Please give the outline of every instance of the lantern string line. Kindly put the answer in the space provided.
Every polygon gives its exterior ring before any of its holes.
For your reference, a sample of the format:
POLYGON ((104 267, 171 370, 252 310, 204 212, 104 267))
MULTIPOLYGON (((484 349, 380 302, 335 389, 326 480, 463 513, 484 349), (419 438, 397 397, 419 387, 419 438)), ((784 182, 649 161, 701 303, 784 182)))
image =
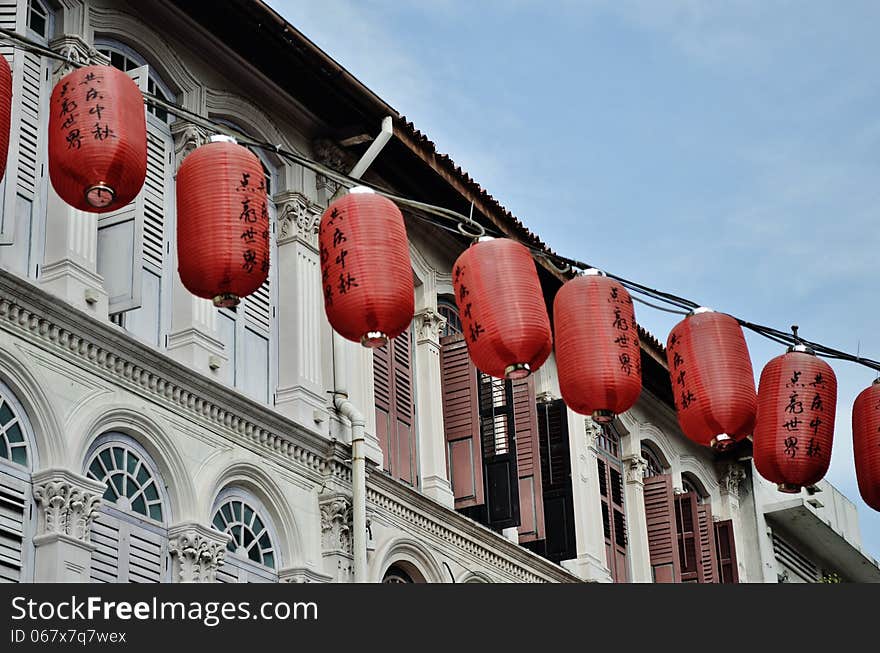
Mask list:
MULTIPOLYGON (((412 209, 409 215, 455 235, 475 238, 481 235, 504 237, 508 236, 498 229, 480 224, 473 217, 450 209, 395 194, 374 184, 345 174, 301 154, 283 149, 280 145, 259 141, 227 125, 216 122, 177 104, 167 101, 142 90, 145 104, 158 107, 177 117, 211 132, 233 136, 240 144, 270 152, 323 176, 344 187, 365 186, 394 202, 412 209)), ((818 356, 855 363, 880 372, 880 362, 801 338, 796 338, 790 333, 732 316, 743 327, 771 341, 786 346, 801 344, 811 348, 818 356)), ((689 299, 650 287, 606 271, 605 274, 636 294, 666 304, 669 308, 635 296, 634 300, 653 309, 673 314, 686 315, 702 305, 689 299)), ((75 68, 83 67, 90 62, 72 61, 64 54, 46 47, 9 29, 0 27, 0 42, 6 42, 17 48, 56 60, 75 68)), ((536 257, 545 259, 557 272, 564 274, 568 271, 596 269, 593 265, 532 246, 523 244, 536 257)))

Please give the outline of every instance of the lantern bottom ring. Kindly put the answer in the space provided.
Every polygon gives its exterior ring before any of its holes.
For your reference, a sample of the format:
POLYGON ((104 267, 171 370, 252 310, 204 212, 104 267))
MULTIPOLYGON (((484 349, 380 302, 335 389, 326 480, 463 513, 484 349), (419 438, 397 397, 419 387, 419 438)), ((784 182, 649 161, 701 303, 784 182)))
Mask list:
POLYGON ((722 452, 730 450, 735 444, 735 440, 726 434, 720 434, 711 440, 710 446, 717 451, 722 452))
POLYGON ((780 492, 792 494, 796 494, 800 492, 802 488, 802 486, 796 484, 786 483, 780 483, 777 487, 780 492))
POLYGON ((593 421, 599 424, 608 424, 612 422, 615 417, 615 412, 606 409, 594 410, 591 416, 593 421))
POLYGON ((527 378, 531 373, 531 369, 529 363, 516 363, 505 367, 505 379, 516 380, 527 378))
POLYGON ((230 293, 222 293, 213 297, 213 303, 215 307, 222 308, 231 308, 236 306, 240 303, 240 299, 237 295, 230 293))
POLYGON ((379 331, 370 331, 361 337, 361 343, 364 347, 371 348, 376 348, 381 347, 387 344, 389 340, 388 336, 384 333, 379 331))
POLYGON ((85 192, 85 198, 89 205, 96 208, 105 208, 112 204, 115 198, 115 193, 114 189, 102 182, 87 188, 85 192))

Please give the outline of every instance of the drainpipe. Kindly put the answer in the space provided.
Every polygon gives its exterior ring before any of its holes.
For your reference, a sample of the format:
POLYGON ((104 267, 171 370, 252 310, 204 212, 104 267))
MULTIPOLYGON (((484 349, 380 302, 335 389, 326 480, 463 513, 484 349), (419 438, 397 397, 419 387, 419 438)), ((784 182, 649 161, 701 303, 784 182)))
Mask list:
MULTIPOLYGON (((347 350, 349 343, 334 331, 332 336, 334 381, 333 402, 338 414, 347 418, 351 425, 352 510, 354 582, 359 583, 367 583, 367 537, 366 514, 366 471, 365 448, 365 417, 349 399, 346 384, 348 380, 347 359, 347 350)), ((393 132, 393 119, 389 116, 383 119, 380 133, 348 175, 359 179, 372 163, 391 137, 393 132)))

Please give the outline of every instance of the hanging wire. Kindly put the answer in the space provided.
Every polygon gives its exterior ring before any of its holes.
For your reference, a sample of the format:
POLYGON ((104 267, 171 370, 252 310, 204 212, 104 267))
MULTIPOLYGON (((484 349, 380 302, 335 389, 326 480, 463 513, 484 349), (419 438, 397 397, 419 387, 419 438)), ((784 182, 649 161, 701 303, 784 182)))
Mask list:
MULTIPOLYGON (((280 145, 257 140, 227 125, 213 121, 197 113, 142 90, 145 104, 160 108, 172 115, 209 131, 234 137, 242 145, 266 151, 313 171, 344 187, 365 186, 396 203, 411 209, 409 215, 450 233, 474 239, 484 236, 506 237, 499 229, 482 225, 473 218, 473 201, 468 215, 443 207, 398 195, 376 185, 340 172, 326 165, 298 153, 283 149, 280 145)), ((800 343, 812 348, 817 356, 856 363, 876 371, 880 379, 880 362, 842 351, 819 343, 796 337, 790 333, 734 317, 741 326, 773 342, 786 346, 800 343)), ((641 284, 623 277, 606 272, 607 276, 619 282, 633 293, 666 304, 662 306, 640 297, 632 297, 639 303, 659 311, 685 316, 701 305, 686 298, 641 284)), ((9 29, 0 27, 0 42, 4 41, 16 48, 38 54, 76 68, 84 66, 90 63, 77 61, 66 55, 42 45, 9 29)), ((535 257, 544 259, 550 267, 562 276, 573 274, 577 270, 587 270, 596 266, 525 244, 535 257)))

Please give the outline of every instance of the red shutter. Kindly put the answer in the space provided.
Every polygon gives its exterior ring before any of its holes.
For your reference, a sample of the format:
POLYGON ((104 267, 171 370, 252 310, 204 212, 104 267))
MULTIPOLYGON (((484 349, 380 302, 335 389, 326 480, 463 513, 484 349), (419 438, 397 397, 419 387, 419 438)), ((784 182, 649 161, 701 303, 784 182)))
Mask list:
POLYGON ((733 525, 731 520, 726 520, 715 522, 714 526, 717 556, 719 571, 720 583, 729 584, 739 583, 738 571, 734 539, 733 525))
POLYGON ((686 492, 675 496, 675 520, 682 582, 702 582, 702 544, 700 539, 697 495, 691 492, 686 492))
POLYGON ((441 380, 445 438, 447 445, 447 464, 457 509, 484 504, 484 493, 477 388, 477 372, 469 358, 465 340, 461 334, 441 338, 441 380))
POLYGON ((514 410, 515 443, 519 484, 520 517, 519 542, 525 542, 543 539, 545 535, 544 515, 542 489, 539 434, 537 424, 537 410, 533 377, 529 376, 525 379, 512 382, 514 410))
POLYGON ((699 533, 701 548, 701 583, 719 583, 719 569, 716 546, 715 530, 710 505, 706 504, 699 504, 697 508, 699 524, 699 533))
POLYGON ((412 485, 417 485, 417 456, 414 423, 415 412, 412 373, 412 333, 408 330, 384 346, 374 350, 374 384, 377 432, 383 452, 384 469, 400 480, 412 485))
POLYGON ((650 558, 655 583, 673 583, 682 581, 675 524, 675 509, 671 475, 656 475, 644 479, 644 498, 650 558))
POLYGON ((600 489, 600 496, 603 524, 603 532, 606 548, 606 560, 614 582, 619 583, 629 582, 629 571, 627 557, 627 537, 623 493, 623 480, 619 464, 611 460, 600 456, 597 460, 597 467, 600 489))

